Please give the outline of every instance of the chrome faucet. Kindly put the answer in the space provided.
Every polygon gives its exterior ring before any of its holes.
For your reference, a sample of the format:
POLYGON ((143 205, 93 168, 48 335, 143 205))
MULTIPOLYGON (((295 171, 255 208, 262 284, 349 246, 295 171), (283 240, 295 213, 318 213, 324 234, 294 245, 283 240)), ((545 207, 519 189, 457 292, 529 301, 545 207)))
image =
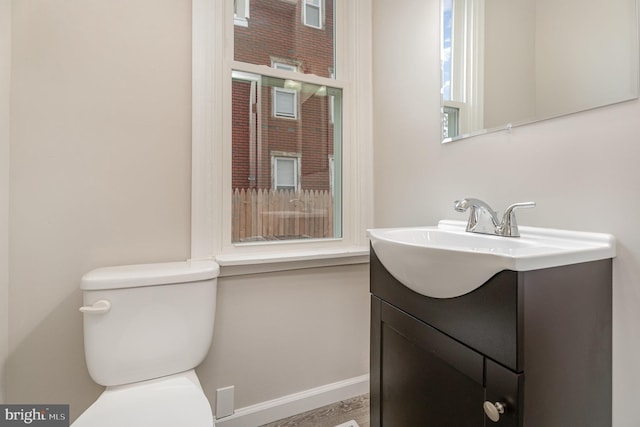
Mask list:
POLYGON ((516 203, 509 206, 505 211, 501 221, 498 220, 498 214, 485 202, 481 200, 473 198, 466 198, 454 202, 454 209, 459 212, 465 212, 470 209, 466 231, 470 232, 495 235, 506 237, 519 237, 520 235, 516 221, 515 212, 516 208, 526 208, 535 207, 535 202, 530 202, 516 203))

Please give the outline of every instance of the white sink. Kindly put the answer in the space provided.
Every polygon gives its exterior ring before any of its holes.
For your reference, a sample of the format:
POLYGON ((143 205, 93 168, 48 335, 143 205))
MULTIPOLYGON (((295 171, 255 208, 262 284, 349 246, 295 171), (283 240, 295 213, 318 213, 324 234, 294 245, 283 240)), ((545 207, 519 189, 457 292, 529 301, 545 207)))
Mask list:
POLYGON ((615 257, 615 237, 609 234, 560 230, 519 226, 521 237, 504 237, 465 232, 466 222, 443 220, 436 226, 371 229, 367 231, 377 257, 388 271, 398 280, 412 290, 426 296, 438 298, 452 298, 472 292, 501 270, 526 271, 611 258, 615 257))

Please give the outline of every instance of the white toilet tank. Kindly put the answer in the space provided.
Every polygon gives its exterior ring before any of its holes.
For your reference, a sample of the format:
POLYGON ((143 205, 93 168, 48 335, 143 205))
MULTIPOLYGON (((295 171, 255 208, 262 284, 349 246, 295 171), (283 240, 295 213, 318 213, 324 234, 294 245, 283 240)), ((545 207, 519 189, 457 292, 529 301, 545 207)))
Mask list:
POLYGON ((106 386, 112 386, 147 380, 190 370, 200 364, 208 352, 212 341, 216 301, 217 278, 220 268, 214 261, 188 261, 179 262, 110 267, 93 270, 82 277, 81 286, 84 297, 84 341, 86 362, 90 375, 96 383, 106 386))

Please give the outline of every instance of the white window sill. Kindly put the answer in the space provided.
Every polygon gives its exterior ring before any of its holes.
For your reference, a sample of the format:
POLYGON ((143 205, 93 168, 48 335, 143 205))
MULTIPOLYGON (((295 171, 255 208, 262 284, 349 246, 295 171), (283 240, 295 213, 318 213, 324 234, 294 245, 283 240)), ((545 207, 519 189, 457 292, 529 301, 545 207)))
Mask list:
POLYGON ((246 18, 241 18, 234 16, 234 25, 245 27, 248 27, 248 19, 246 18))
POLYGON ((283 253, 272 252, 243 254, 225 254, 216 256, 215 260, 220 266, 220 277, 243 275, 301 269, 369 263, 369 247, 354 247, 339 250, 313 250, 283 253))

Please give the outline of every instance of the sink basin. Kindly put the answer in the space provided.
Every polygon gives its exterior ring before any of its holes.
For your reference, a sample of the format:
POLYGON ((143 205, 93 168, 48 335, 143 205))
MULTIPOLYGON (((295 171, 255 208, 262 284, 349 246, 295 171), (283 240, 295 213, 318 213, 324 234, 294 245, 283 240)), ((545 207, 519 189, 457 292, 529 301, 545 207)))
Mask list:
POLYGON ((434 298, 451 298, 469 293, 483 284, 493 276, 503 270, 526 271, 611 258, 615 257, 615 237, 609 234, 572 231, 520 226, 520 237, 504 237, 465 232, 466 222, 443 220, 436 226, 371 229, 367 232, 376 255, 384 266, 396 279, 415 292, 434 298))

